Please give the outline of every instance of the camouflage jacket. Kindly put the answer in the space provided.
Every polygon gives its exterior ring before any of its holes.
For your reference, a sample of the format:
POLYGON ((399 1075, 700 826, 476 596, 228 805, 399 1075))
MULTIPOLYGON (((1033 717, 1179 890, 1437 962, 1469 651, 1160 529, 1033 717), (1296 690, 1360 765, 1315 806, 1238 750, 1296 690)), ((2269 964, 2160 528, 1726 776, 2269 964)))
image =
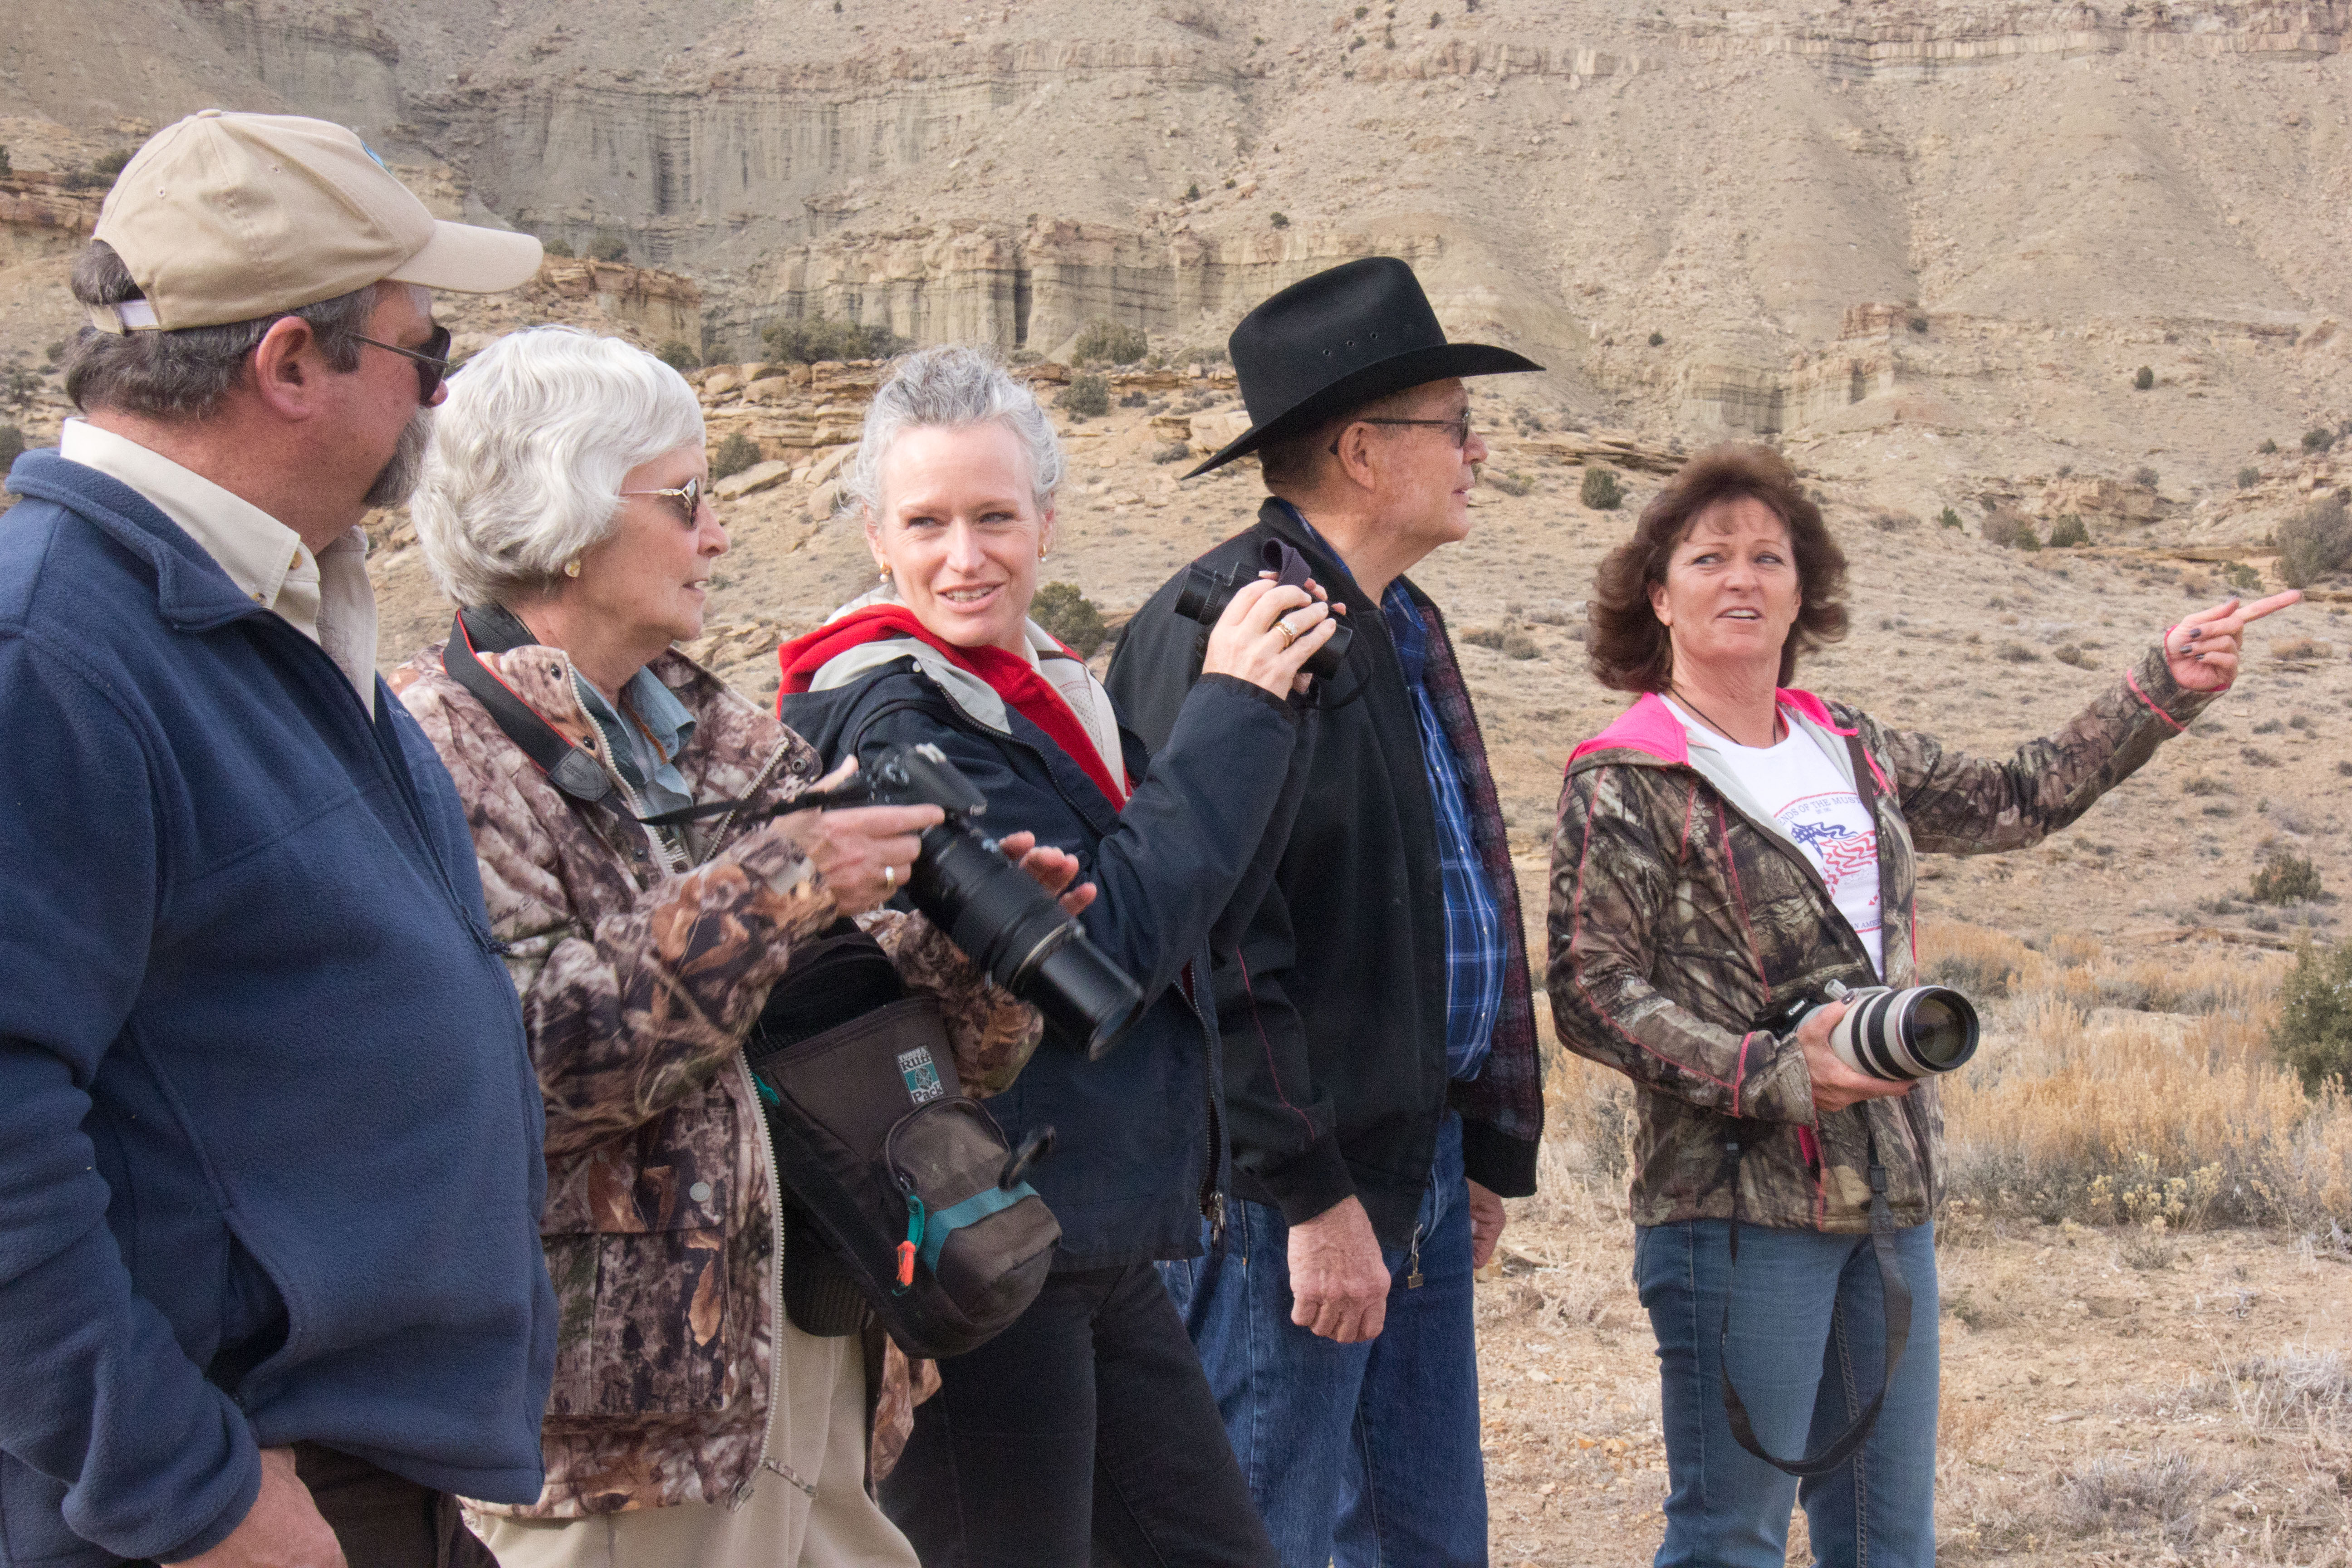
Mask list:
MULTIPOLYGON (((693 714, 695 728, 675 760, 696 800, 745 799, 746 810, 670 847, 617 811, 579 805, 555 790, 471 695, 445 673, 438 643, 424 649, 390 678, 454 775, 476 845, 488 912, 519 992, 546 1108, 549 1184, 541 1238, 560 1305, 558 1360, 543 1430, 547 1485, 537 1503, 502 1511, 552 1519, 732 1498, 761 1462, 768 1422, 772 1337, 779 1316, 777 1203, 765 1121, 739 1049, 797 941, 835 920, 835 901, 808 861, 779 834, 743 831, 741 817, 797 795, 819 775, 818 754, 774 719, 681 655, 667 652, 648 667, 693 714)), ((919 916, 887 914, 866 921, 910 984, 939 995, 960 1052, 979 1039, 1036 1030, 1035 1015, 986 981, 919 916)), ((530 645, 483 659, 555 728, 612 771, 602 733, 582 710, 562 651, 530 645)), ((874 1461, 884 1469, 903 1444, 915 1397, 905 1359, 890 1347, 877 1400, 874 1461)))
MULTIPOLYGON (((1755 1027, 1758 1018, 1837 979, 1856 987, 1878 984, 1863 941, 1837 910, 1813 866, 1771 820, 1733 803, 1744 793, 1696 729, 1687 731, 1660 699, 1648 695, 1570 757, 1552 853, 1549 988, 1557 1030, 1567 1048, 1625 1073, 1643 1088, 1632 1164, 1632 1215, 1637 1226, 1730 1216, 1732 1161, 1726 1152, 1733 1117, 1771 1124, 1738 1165, 1741 1218, 1761 1225, 1835 1232, 1867 1231, 1867 1146, 1874 1134, 1898 1225, 1925 1223, 1940 1199, 1942 1120, 1932 1078, 1910 1093, 1815 1119, 1809 1072, 1795 1039, 1755 1027)), ((1815 740, 1843 777, 1853 772, 1845 737, 1858 732, 1875 784, 1885 984, 1915 983, 1915 855, 1981 853, 2025 847, 2074 821, 2195 716, 2211 697, 2180 689, 2155 651, 2056 734, 2028 742, 2005 762, 1948 752, 1933 736, 1886 728, 1857 710, 1797 691, 1780 692, 1782 717, 1815 740)))

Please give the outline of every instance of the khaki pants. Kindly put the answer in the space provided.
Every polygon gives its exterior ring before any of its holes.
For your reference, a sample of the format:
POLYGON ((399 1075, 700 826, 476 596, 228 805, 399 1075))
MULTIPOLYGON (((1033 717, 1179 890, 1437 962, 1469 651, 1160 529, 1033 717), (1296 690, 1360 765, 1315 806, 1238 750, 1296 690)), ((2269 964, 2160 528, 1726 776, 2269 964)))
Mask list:
POLYGON ((805 1487, 767 1467, 759 1471, 751 1496, 739 1510, 702 1502, 569 1520, 535 1520, 475 1513, 470 1521, 504 1568, 918 1568, 913 1549, 866 1494, 865 1377, 860 1337, 815 1338, 785 1321, 777 1360, 775 1415, 769 1463, 787 1468, 805 1487))

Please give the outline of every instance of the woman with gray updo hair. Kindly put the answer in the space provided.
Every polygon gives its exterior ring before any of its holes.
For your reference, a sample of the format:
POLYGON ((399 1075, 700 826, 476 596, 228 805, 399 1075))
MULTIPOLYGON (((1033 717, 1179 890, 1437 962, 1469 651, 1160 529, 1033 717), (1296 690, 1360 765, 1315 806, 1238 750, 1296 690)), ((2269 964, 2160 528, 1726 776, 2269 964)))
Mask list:
POLYGON ((913 1436, 881 1498, 925 1562, 1012 1568, 1085 1568, 1097 1543, 1116 1562, 1257 1567, 1276 1562, 1199 1363, 1154 1263, 1197 1254, 1204 1218, 1221 1226, 1226 1170, 1210 930, 1223 909, 1255 907, 1298 796, 1305 749, 1289 700, 1305 663, 1333 634, 1321 591, 1256 580, 1243 585, 1207 637, 1203 668, 1160 754, 1148 757, 1083 659, 1027 617, 1053 538, 1063 458, 1050 423, 1032 395, 982 350, 936 347, 900 359, 875 395, 847 487, 880 575, 880 585, 783 650, 780 713, 836 764, 916 744, 934 744, 987 795, 992 832, 1018 827, 1075 858, 1085 881, 1068 900, 1091 940, 1142 987, 1148 1006, 1126 1040, 1097 1062, 1076 1041, 958 1058, 959 1073, 1015 1142, 1050 1129, 1057 1142, 1029 1175, 1063 1227, 1051 1273, 1031 1309, 992 1342, 940 1364, 940 1393, 915 1410, 913 1436))
MULTIPOLYGON (((493 934, 518 988, 545 1105, 548 1186, 541 1236, 560 1302, 557 1371, 542 1434, 547 1485, 533 1505, 474 1512, 478 1530, 506 1568, 914 1568, 913 1552, 868 1497, 868 1358, 880 1372, 876 1462, 887 1462, 908 1427, 909 1367, 840 1308, 798 1317, 822 1255, 784 1237, 791 1212, 741 1047, 797 951, 852 915, 888 951, 908 989, 938 997, 951 1038, 988 1042, 1034 1032, 1034 1014, 991 986, 919 915, 872 912, 907 875, 936 806, 777 812, 819 780, 817 752, 671 646, 700 636, 710 573, 730 542, 709 502, 701 411, 678 373, 625 342, 549 327, 500 339, 453 376, 413 509, 434 577, 463 607, 450 644, 427 647, 392 679, 454 776, 474 837, 493 934), (646 820, 715 801, 734 809, 667 825, 646 820)), ((1010 835, 1005 845, 1050 891, 1063 891, 1076 863, 1010 835)))
POLYGON ((845 510, 867 517, 879 511, 883 460, 903 433, 917 428, 1000 423, 1016 437, 1023 453, 1033 506, 1041 516, 1049 512, 1066 471, 1066 459, 1051 423, 1031 391, 1016 381, 989 354, 973 349, 947 347, 916 353, 898 361, 869 405, 860 442, 845 471, 842 487, 845 510))

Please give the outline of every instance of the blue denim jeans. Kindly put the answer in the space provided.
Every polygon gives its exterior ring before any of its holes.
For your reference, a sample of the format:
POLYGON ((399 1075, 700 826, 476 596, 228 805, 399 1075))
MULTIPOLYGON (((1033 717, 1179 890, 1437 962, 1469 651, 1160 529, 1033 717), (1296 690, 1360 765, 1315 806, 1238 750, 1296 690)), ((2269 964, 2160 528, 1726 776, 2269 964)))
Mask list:
POLYGON ((1487 1563, 1487 1516, 1476 1376, 1470 1228, 1458 1115, 1446 1114, 1412 1246, 1385 1255, 1392 1278, 1382 1333, 1370 1342, 1343 1346, 1292 1323, 1286 1226, 1278 1209, 1245 1202, 1234 1205, 1223 1243, 1195 1259, 1161 1265, 1163 1278, 1199 1352, 1244 1475, 1286 1568, 1468 1568, 1487 1563))
MULTIPOLYGON (((1635 1281, 1658 1340, 1670 1490, 1657 1568, 1782 1568, 1792 1500, 1804 1504, 1815 1563, 1824 1568, 1934 1568, 1933 1497, 1939 1372, 1937 1285, 1931 1224, 1898 1230, 1895 1248, 1914 1300, 1907 1348, 1875 1426, 1847 1465, 1802 1483, 1751 1456, 1734 1440, 1721 1404, 1723 1300, 1731 1278, 1727 1222, 1702 1221, 1637 1228, 1635 1281)), ((1766 1228, 1743 1225, 1727 1352, 1733 1380, 1761 1445, 1783 1459, 1818 1451, 1848 1426, 1878 1391, 1885 1367, 1884 1292, 1869 1237, 1766 1228)))

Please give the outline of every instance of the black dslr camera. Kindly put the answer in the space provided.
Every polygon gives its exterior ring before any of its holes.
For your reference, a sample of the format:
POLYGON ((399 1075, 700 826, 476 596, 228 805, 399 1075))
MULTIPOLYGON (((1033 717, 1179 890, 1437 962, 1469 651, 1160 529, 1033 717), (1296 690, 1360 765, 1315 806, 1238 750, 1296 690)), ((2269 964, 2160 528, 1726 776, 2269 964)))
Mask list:
POLYGON ((947 814, 945 822, 924 832, 907 889, 913 903, 999 984, 1040 1011, 1049 1031, 1098 1060, 1140 1019, 1147 1001, 1139 986, 1091 942, 1077 921, 971 824, 988 811, 987 800, 934 744, 922 743, 887 752, 839 789, 808 792, 782 805, 779 812, 862 805, 937 805, 947 814))
MULTIPOLYGON (((1238 563, 1229 576, 1196 563, 1188 568, 1175 606, 1176 613, 1207 627, 1215 626, 1240 587, 1255 579, 1256 570, 1238 563)), ((1262 553, 1263 569, 1275 571, 1278 584, 1304 588, 1310 574, 1301 552, 1285 542, 1273 540, 1265 542, 1262 553)), ((1334 611, 1335 627, 1329 637, 1301 668, 1309 675, 1328 679, 1339 670, 1352 639, 1352 630, 1334 611)))

